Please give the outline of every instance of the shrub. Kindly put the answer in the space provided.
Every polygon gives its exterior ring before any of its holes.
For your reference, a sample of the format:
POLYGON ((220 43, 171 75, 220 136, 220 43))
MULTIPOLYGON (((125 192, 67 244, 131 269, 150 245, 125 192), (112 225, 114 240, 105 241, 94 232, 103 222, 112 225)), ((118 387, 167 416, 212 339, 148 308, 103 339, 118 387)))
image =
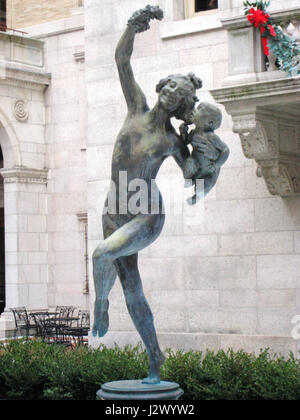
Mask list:
MULTIPOLYGON (((109 349, 103 346, 98 349, 79 347, 71 350, 60 346, 50 345, 35 340, 30 342, 14 341, 0 345, 0 398, 19 400, 94 400, 96 392, 104 382, 128 379, 139 379, 147 376, 149 364, 146 352, 139 347, 130 347, 109 349)), ((162 380, 178 382, 186 394, 182 397, 187 400, 300 400, 300 362, 291 354, 288 359, 278 356, 271 356, 268 350, 263 351, 257 356, 241 351, 235 352, 231 350, 214 352, 208 351, 204 353, 192 351, 188 352, 167 350, 167 362, 162 369, 162 380)))
POLYGON ((272 357, 268 349, 263 351, 257 356, 241 351, 235 352, 230 349, 226 352, 220 351, 216 353, 208 351, 202 357, 201 353, 193 352, 184 353, 180 351, 175 353, 171 352, 163 369, 168 379, 179 383, 185 391, 184 398, 194 400, 300 400, 300 361, 291 354, 287 360, 282 357, 276 355, 272 357))

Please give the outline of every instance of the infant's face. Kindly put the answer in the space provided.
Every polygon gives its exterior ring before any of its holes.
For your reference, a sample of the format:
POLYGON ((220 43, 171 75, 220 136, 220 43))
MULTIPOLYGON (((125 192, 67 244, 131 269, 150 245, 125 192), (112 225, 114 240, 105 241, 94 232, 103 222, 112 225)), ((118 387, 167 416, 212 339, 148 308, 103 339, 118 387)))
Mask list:
POLYGON ((195 124, 196 128, 209 129, 211 126, 212 117, 210 113, 208 108, 203 104, 200 104, 193 114, 193 124, 195 124))

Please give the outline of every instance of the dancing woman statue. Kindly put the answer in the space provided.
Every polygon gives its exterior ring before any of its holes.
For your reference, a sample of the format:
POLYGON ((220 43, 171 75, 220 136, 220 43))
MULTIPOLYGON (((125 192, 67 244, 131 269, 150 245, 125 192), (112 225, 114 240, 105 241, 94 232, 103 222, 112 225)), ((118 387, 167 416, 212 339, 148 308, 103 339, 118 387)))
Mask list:
MULTIPOLYGON (((157 86, 158 100, 153 109, 149 109, 145 96, 135 79, 130 62, 136 34, 147 30, 151 19, 163 19, 163 11, 158 7, 147 6, 146 8, 135 12, 129 21, 126 30, 118 44, 115 55, 121 84, 128 108, 127 116, 116 141, 112 159, 112 180, 116 190, 115 192, 118 200, 120 185, 120 173, 126 172, 129 184, 133 179, 141 179, 147 183, 149 191, 153 192, 154 181, 161 166, 165 159, 172 156, 183 171, 186 159, 191 156, 188 148, 171 124, 170 118, 175 117, 187 124, 190 124, 196 100, 196 90, 202 86, 201 80, 191 73, 187 76, 173 75, 161 80, 157 86)), ((162 230, 165 218, 161 194, 159 192, 155 195, 157 203, 153 202, 153 193, 149 199, 148 206, 149 210, 148 214, 119 211, 119 204, 116 212, 106 211, 103 217, 104 240, 99 244, 93 254, 93 268, 96 296, 94 318, 93 335, 101 337, 107 333, 109 325, 108 309, 109 305, 108 297, 118 274, 124 293, 128 310, 135 326, 145 345, 150 361, 150 374, 143 382, 149 384, 160 383, 160 368, 165 360, 158 343, 151 310, 145 298, 138 268, 138 253, 157 239, 162 230), (160 210, 151 215, 153 204, 160 210)), ((128 202, 133 193, 128 192, 128 202)))

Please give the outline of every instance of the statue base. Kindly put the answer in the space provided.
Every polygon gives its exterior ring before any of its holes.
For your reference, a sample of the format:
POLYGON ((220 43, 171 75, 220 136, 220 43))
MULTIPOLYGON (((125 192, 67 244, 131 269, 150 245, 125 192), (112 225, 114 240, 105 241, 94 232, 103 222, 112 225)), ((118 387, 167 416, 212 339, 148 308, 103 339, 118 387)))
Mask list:
POLYGON ((141 380, 125 380, 123 381, 117 381, 104 384, 97 393, 97 400, 178 400, 184 393, 178 384, 174 383, 161 381, 159 384, 143 384, 141 380))

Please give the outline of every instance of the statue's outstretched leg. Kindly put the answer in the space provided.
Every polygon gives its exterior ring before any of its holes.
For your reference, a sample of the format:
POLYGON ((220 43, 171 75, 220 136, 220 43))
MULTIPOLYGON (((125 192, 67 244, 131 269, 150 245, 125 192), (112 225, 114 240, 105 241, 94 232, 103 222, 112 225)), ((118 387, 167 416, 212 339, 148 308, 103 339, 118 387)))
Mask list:
POLYGON ((115 282, 117 275, 115 267, 111 261, 106 261, 99 264, 97 260, 93 259, 93 271, 95 287, 96 297, 94 311, 94 319, 93 336, 97 336, 102 337, 107 333, 109 325, 109 319, 108 312, 109 304, 108 297, 111 290, 115 282))
POLYGON ((113 263, 118 258, 135 254, 152 243, 160 235, 164 221, 164 215, 138 215, 115 231, 103 241, 99 245, 93 253, 93 260, 94 278, 96 294, 95 311, 95 316, 93 330, 93 335, 102 337, 106 334, 109 325, 108 314, 108 296, 114 284, 116 276, 116 271, 113 263))
MULTIPOLYGON (((92 332, 95 337, 97 336, 102 337, 107 333, 109 326, 109 317, 108 313, 109 303, 108 299, 110 291, 114 285, 117 275, 115 267, 110 260, 99 262, 97 259, 93 258, 93 274, 96 297, 94 308, 94 324, 92 332)), ((104 238, 106 239, 115 232, 118 228, 117 224, 107 215, 103 215, 103 226, 104 238)))
POLYGON ((138 254, 127 257, 122 257, 115 261, 115 263, 121 282, 126 300, 127 307, 134 324, 144 343, 150 360, 150 372, 148 377, 144 379, 143 383, 151 384, 160 383, 160 368, 164 362, 165 358, 159 347, 158 343, 151 310, 144 295, 142 284, 138 268, 138 254))

